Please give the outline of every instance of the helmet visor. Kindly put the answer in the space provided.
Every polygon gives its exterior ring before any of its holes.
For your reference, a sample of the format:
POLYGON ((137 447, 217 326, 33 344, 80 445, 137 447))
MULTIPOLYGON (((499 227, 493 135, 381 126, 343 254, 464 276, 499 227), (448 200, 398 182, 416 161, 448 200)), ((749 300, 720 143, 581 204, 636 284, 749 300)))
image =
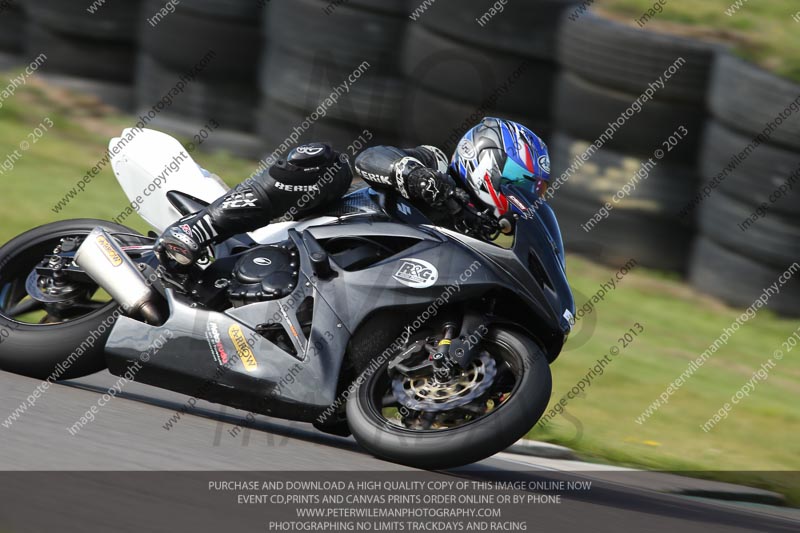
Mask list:
POLYGON ((504 181, 520 185, 527 181, 532 183, 536 183, 542 179, 548 180, 550 175, 543 172, 533 172, 528 168, 521 165, 512 159, 508 157, 502 171, 502 177, 504 181))

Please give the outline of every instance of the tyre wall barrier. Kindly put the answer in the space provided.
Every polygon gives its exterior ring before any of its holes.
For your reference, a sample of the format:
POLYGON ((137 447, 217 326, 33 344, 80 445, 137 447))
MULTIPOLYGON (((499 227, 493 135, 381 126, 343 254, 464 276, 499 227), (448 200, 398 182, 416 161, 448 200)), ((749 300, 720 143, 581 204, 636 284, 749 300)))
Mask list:
MULTIPOLYGON (((702 201, 697 208, 700 237, 695 245, 690 267, 690 281, 698 289, 735 305, 746 306, 766 287, 771 285, 796 261, 800 261, 800 85, 776 76, 727 54, 720 54, 715 62, 708 99, 712 117, 707 126, 699 164, 702 186, 702 201)), ((799 280, 791 279, 771 308, 781 314, 800 315, 799 280)))
POLYGON ((696 194, 698 183, 696 165, 706 114, 705 99, 715 47, 689 40, 635 28, 588 11, 577 17, 572 12, 563 18, 558 39, 558 55, 563 71, 556 83, 553 121, 560 133, 553 142, 553 166, 555 177, 563 175, 565 180, 554 198, 567 246, 595 259, 608 262, 635 257, 643 266, 686 273, 695 223, 680 217, 679 209, 696 194), (587 149, 593 154, 585 163, 580 157, 587 149))
POLYGON ((758 275, 742 280, 743 273, 755 269, 780 274, 797 255, 800 176, 800 86, 734 57, 721 46, 626 25, 590 10, 578 13, 576 0, 542 0, 488 5, 481 0, 424 3, 413 0, 300 0, 268 2, 245 0, 183 0, 170 11, 162 0, 103 3, 90 14, 85 4, 52 0, 6 2, 0 16, 0 54, 22 57, 48 53, 42 73, 73 78, 100 96, 117 99, 120 88, 135 89, 135 111, 152 108, 210 50, 215 56, 161 111, 157 126, 187 136, 217 123, 204 148, 224 148, 249 157, 287 152, 296 143, 313 140, 331 141, 338 149, 384 144, 436 144, 450 153, 463 133, 484 116, 501 116, 527 124, 551 145, 554 178, 566 176, 553 199, 563 226, 567 248, 606 262, 635 257, 644 265, 687 274, 699 289, 738 305, 727 287, 759 282, 758 275), (616 212, 585 230, 584 225, 645 167, 659 147, 666 153, 630 193, 613 202, 616 212), (719 270, 715 283, 706 283, 708 265, 732 258, 754 266, 719 270), (594 141, 597 147, 584 162, 581 157, 594 141), (613 134, 603 136, 614 121, 613 134))

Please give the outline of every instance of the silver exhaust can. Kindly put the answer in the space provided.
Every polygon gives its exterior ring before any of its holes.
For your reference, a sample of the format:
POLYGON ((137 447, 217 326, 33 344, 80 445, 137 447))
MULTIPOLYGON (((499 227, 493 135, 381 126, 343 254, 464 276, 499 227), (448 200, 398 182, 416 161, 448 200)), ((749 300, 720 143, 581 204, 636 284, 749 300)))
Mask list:
POLYGON ((79 248, 74 259, 76 264, 88 274, 98 285, 109 293, 116 302, 120 304, 127 315, 141 316, 151 323, 157 323, 161 320, 155 304, 156 295, 134 263, 103 228, 98 227, 91 232, 79 248))

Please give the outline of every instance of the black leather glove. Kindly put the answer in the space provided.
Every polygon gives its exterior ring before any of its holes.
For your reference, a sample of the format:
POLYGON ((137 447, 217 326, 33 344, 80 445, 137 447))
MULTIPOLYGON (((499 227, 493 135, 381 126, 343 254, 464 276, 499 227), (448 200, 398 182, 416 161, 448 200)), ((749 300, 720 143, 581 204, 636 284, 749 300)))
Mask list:
POLYGON ((447 210, 456 209, 458 202, 456 197, 454 202, 450 202, 458 190, 459 190, 454 181, 448 176, 426 167, 417 167, 410 172, 406 179, 406 184, 409 195, 412 199, 418 199, 423 201, 430 206, 436 208, 449 208, 447 210))
POLYGON ((457 197, 460 205, 460 210, 453 215, 454 225, 457 231, 486 240, 493 240, 501 230, 501 226, 492 213, 490 209, 480 210, 473 204, 470 195, 460 188, 453 198, 457 197))
POLYGON ((464 209, 472 206, 472 200, 468 192, 461 188, 457 187, 453 190, 452 196, 447 201, 450 208, 450 213, 454 215, 461 213, 464 209))

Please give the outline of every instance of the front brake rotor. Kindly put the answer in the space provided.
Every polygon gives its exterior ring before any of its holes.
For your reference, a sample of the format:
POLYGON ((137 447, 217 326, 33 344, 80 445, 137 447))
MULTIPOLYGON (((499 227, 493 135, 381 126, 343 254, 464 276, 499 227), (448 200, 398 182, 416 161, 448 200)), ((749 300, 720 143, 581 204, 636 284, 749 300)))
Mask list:
POLYGON ((469 404, 484 394, 493 383, 497 373, 496 362, 488 353, 483 352, 478 358, 474 359, 468 369, 462 369, 454 374, 448 381, 438 381, 434 375, 424 376, 408 376, 400 374, 395 375, 392 381, 392 391, 395 398, 400 404, 412 410, 433 413, 451 410, 469 404))

